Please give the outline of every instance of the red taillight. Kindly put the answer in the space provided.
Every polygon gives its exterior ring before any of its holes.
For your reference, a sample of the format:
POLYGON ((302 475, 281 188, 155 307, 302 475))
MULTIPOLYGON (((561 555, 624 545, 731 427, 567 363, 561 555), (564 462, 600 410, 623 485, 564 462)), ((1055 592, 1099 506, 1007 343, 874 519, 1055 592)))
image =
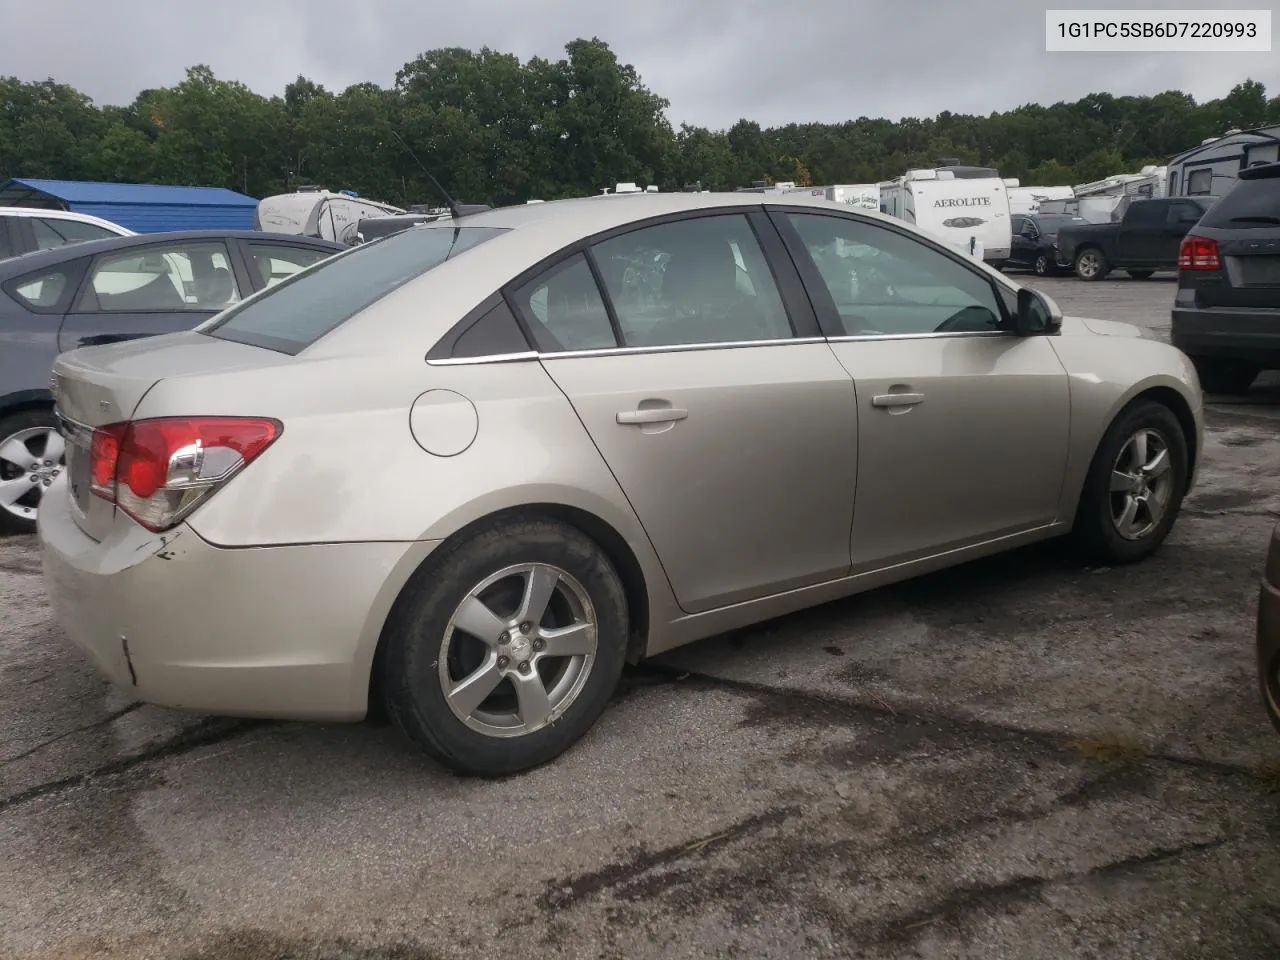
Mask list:
POLYGON ((1215 271, 1221 268, 1217 241, 1214 239, 1188 235, 1182 239, 1179 252, 1178 265, 1179 270, 1198 270, 1215 271))
POLYGON ((91 443, 91 492, 115 504, 148 529, 159 531, 173 526, 199 503, 260 455, 281 434, 281 423, 271 419, 228 417, 155 418, 96 428, 91 443))

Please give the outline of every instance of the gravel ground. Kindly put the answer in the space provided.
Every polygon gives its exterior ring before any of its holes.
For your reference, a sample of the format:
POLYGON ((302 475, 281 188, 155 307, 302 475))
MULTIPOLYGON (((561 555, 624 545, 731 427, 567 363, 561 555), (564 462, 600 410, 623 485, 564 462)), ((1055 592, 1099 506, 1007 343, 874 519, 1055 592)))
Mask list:
MULTIPOLYGON (((417 960, 501 955, 588 958, 797 957, 1238 960, 1280 956, 1280 744, 1258 706, 1250 657, 1257 575, 1270 528, 1280 516, 1280 388, 1264 383, 1245 401, 1212 404, 1202 480, 1166 548, 1150 562, 1124 569, 1078 569, 1045 546, 966 566, 685 648, 633 673, 596 731, 555 765, 501 783, 458 780, 412 753, 389 728, 252 723, 193 717, 136 704, 104 685, 47 619, 34 542, 0 540, 0 957, 13 958, 179 958, 183 960, 417 960)), ((1119 278, 1091 285, 1068 279, 1036 282, 1072 313, 1132 320, 1164 337, 1173 287, 1119 278)))

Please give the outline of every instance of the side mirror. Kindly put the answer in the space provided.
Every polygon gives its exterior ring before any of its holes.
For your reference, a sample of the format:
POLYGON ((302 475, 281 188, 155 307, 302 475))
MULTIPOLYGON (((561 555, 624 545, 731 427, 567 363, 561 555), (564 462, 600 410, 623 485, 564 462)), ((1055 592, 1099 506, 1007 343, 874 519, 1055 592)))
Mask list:
POLYGON ((1029 336, 1055 334, 1062 328, 1062 315, 1060 309, 1050 298, 1035 290, 1024 287, 1018 290, 1017 301, 1017 312, 1015 318, 1015 332, 1020 336, 1029 336))

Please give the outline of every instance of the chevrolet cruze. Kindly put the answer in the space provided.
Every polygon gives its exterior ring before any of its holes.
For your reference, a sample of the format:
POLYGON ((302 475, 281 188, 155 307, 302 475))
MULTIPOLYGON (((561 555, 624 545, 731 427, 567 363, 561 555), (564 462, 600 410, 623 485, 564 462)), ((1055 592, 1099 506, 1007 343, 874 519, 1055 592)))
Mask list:
POLYGON ((315 265, 184 333, 72 351, 56 360, 53 383, 68 457, 38 511, 47 583, 57 621, 105 675, 146 702, 225 715, 357 721, 377 702, 418 745, 459 771, 484 775, 508 774, 551 760, 585 734, 605 708, 626 663, 708 636, 973 558, 1064 534, 1096 561, 1115 564, 1143 559, 1165 540, 1194 477, 1202 436, 1200 385, 1186 356, 1122 323, 1063 317, 1051 301, 897 221, 820 200, 706 193, 588 198, 475 212, 411 228, 315 265))

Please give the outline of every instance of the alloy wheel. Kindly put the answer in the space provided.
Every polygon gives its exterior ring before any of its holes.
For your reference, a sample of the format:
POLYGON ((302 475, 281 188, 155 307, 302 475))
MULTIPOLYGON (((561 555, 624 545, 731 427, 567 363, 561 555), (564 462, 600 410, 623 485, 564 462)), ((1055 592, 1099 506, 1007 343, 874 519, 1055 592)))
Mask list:
POLYGON ((598 626, 595 609, 584 587, 566 571, 548 564, 536 563, 506 567, 474 586, 455 610, 445 630, 438 660, 438 676, 450 711, 469 728, 489 736, 505 738, 528 735, 555 722, 575 702, 585 686, 596 657, 598 626))
POLYGON ((1157 528, 1166 515, 1172 500, 1174 475, 1168 442, 1159 431, 1146 426, 1136 431, 1123 446, 1112 468, 1110 484, 1111 520, 1118 534, 1128 540, 1140 540, 1157 528))
POLYGON ((0 440, 0 508, 12 516, 29 521, 35 521, 39 503, 45 491, 65 466, 65 442, 53 427, 34 427, 18 431, 0 440))

